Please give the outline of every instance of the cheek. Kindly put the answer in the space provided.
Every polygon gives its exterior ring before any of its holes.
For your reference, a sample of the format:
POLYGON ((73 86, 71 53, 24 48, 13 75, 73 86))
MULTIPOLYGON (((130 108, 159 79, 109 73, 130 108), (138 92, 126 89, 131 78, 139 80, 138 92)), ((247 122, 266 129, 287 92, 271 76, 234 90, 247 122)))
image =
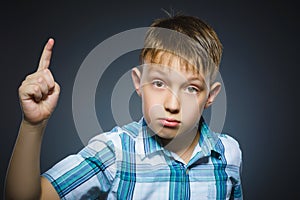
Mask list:
POLYGON ((183 99, 182 102, 185 102, 181 104, 182 110, 182 115, 188 120, 194 121, 195 120, 197 121, 200 117, 202 114, 206 100, 205 102, 205 98, 188 97, 188 98, 183 99))
POLYGON ((164 115, 164 109, 159 99, 160 98, 155 97, 154 95, 150 95, 146 93, 145 92, 142 96, 142 106, 143 114, 146 119, 147 123, 150 123, 152 120, 153 119, 157 117, 163 117, 164 115))
POLYGON ((191 106, 187 105, 182 108, 182 112, 183 120, 184 120, 191 123, 197 122, 199 117, 200 117, 201 113, 201 111, 198 106, 191 106))

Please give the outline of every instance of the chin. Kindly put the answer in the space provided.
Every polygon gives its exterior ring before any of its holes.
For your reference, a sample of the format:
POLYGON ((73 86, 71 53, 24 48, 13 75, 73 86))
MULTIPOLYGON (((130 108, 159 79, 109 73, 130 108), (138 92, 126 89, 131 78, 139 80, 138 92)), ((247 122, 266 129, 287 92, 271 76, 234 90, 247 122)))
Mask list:
POLYGON ((175 138, 178 134, 176 133, 168 133, 160 131, 160 132, 155 133, 161 138, 167 140, 171 140, 175 138))

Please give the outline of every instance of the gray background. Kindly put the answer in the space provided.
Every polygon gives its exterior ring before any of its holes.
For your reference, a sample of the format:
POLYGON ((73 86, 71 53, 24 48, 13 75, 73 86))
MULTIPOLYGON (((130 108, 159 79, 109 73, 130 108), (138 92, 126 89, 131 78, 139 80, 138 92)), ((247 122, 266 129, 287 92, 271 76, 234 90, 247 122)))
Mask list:
MULTIPOLYGON (((1 107, 0 146, 0 192, 2 196, 4 179, 7 167, 17 134, 21 116, 17 93, 17 89, 24 77, 35 70, 44 44, 50 36, 55 38, 56 43, 52 60, 51 69, 57 81, 61 86, 61 94, 58 106, 48 125, 43 143, 41 164, 43 172, 69 154, 75 153, 83 147, 75 129, 72 114, 72 89, 77 71, 84 59, 92 49, 105 39, 122 31, 139 27, 148 26, 153 19, 166 16, 161 9, 180 11, 184 13, 197 16, 205 20, 215 28, 224 46, 224 52, 220 70, 225 84, 227 96, 227 114, 224 129, 239 141, 243 152, 243 186, 245 199, 299 199, 299 184, 297 145, 298 132, 296 111, 298 111, 298 76, 297 72, 299 56, 299 22, 296 15, 296 5, 290 1, 250 1, 246 3, 228 1, 143 1, 126 3, 111 0, 108 4, 94 1, 85 1, 77 4, 72 1, 41 3, 37 1, 21 1, 0 4, 0 46, 1 94, 0 103, 1 107)), ((110 108, 110 97, 112 88, 120 76, 133 66, 138 64, 137 51, 122 56, 111 65, 100 80, 96 96, 96 108, 101 126, 108 131, 114 124, 110 108)), ((140 105, 139 99, 133 95, 130 106, 134 118, 139 118, 139 114, 134 103, 140 105)))

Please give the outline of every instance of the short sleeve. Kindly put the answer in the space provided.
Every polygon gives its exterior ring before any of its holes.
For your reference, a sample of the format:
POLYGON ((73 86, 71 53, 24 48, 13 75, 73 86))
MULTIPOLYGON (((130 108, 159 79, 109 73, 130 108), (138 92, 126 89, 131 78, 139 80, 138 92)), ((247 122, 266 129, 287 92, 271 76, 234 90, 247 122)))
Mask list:
POLYGON ((69 156, 64 159, 55 165, 50 169, 41 175, 49 180, 57 192, 61 199, 99 199, 99 197, 106 195, 112 184, 115 174, 115 152, 113 143, 110 141, 104 136, 97 136, 97 139, 91 140, 91 142, 77 154, 69 156))

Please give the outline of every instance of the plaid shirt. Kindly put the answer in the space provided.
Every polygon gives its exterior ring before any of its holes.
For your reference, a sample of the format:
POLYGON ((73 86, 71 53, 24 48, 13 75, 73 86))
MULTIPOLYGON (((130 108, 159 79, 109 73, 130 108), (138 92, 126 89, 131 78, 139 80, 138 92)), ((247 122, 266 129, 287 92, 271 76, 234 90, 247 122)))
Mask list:
POLYGON ((241 153, 238 142, 228 135, 215 133, 211 131, 202 118, 199 127, 200 137, 198 145, 195 148, 191 160, 186 164, 175 154, 165 149, 160 145, 159 138, 155 135, 150 135, 147 130, 147 126, 144 119, 131 123, 122 127, 116 127, 107 133, 100 134, 92 139, 87 146, 77 154, 69 156, 57 164, 52 168, 43 174, 53 185, 61 199, 160 199, 242 199, 242 194, 240 177, 241 153))

